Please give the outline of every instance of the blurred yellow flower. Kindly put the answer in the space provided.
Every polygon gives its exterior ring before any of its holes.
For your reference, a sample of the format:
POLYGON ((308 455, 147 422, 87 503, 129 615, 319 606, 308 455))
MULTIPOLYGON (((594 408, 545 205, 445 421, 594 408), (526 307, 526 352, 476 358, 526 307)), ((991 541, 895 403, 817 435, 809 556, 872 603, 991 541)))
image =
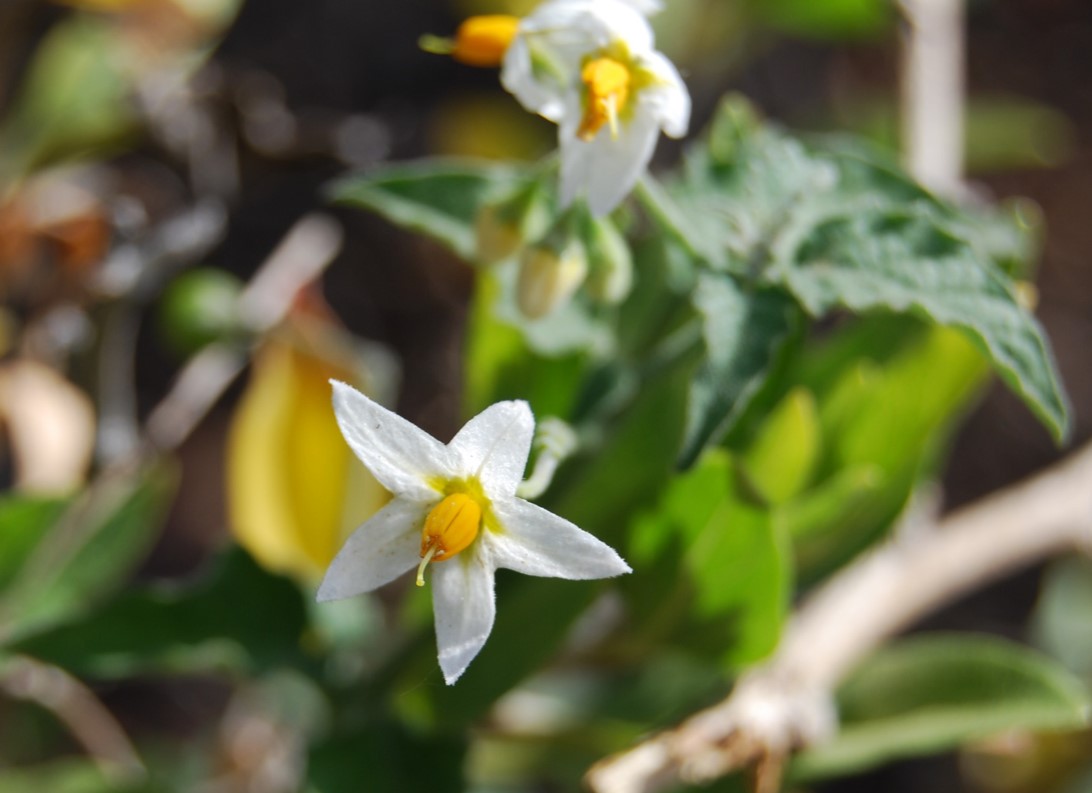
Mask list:
POLYGON ((345 351, 342 336, 335 328, 320 326, 316 335, 314 326, 301 333, 291 331, 268 340, 255 356, 250 382, 235 414, 228 439, 227 462, 229 516, 234 537, 267 569, 289 575, 307 583, 315 583, 355 525, 382 507, 390 496, 365 469, 353 464, 330 407, 330 378, 348 379, 373 394, 378 387, 353 354, 345 351))

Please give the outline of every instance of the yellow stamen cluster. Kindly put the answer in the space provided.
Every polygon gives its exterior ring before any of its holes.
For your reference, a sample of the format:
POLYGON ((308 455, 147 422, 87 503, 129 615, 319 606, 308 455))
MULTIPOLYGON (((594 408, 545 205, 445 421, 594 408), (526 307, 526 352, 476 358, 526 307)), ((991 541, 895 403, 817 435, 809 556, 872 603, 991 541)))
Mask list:
POLYGON ((591 141, 605 124, 609 124, 613 139, 617 138, 618 130, 617 121, 626 104, 630 90, 631 74, 626 65, 619 61, 609 57, 600 57, 587 62, 582 69, 581 78, 586 90, 585 109, 577 134, 580 140, 591 141))
POLYGON ((424 586, 424 571, 429 563, 447 560, 468 547, 478 535, 482 521, 482 510, 478 503, 467 494, 457 493, 446 497, 431 510, 426 518, 422 534, 420 553, 422 560, 419 566, 416 581, 417 586, 424 586))

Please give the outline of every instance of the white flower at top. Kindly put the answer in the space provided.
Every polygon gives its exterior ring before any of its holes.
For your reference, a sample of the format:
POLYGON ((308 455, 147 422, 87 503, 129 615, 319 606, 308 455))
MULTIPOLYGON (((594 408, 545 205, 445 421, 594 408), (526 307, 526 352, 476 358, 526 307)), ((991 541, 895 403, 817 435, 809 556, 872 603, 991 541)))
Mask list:
POLYGON ((643 13, 659 10, 657 0, 547 0, 521 21, 502 61, 501 82, 528 109, 558 124, 561 165, 561 202, 564 207, 582 196, 595 216, 608 214, 632 189, 648 164, 661 131, 676 139, 687 133, 691 98, 675 66, 654 48, 654 35, 643 13))
POLYGON ((447 684, 454 684, 483 646, 491 631, 495 616, 494 571, 502 567, 531 575, 573 579, 593 579, 620 575, 631 570, 613 549, 565 519, 516 496, 530 450, 535 421, 525 401, 497 402, 467 423, 447 445, 343 383, 332 380, 334 410, 346 442, 378 481, 393 494, 393 500, 352 534, 330 566, 318 592, 318 601, 346 598, 375 589, 417 567, 417 585, 423 585, 426 571, 431 577, 439 662, 447 684))

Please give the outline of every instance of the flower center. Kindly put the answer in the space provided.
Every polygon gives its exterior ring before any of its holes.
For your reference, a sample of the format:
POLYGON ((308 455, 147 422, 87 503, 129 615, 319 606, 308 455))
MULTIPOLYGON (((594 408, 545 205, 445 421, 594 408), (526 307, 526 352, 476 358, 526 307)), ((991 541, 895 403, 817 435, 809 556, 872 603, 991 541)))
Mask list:
POLYGON ((591 141, 605 124, 609 124, 612 138, 617 138, 618 130, 617 122, 618 116, 624 108, 629 94, 631 79, 630 71, 624 63, 609 57, 600 57, 587 62, 582 69, 581 78, 586 90, 585 109, 577 135, 581 140, 591 141))
POLYGON ((470 545, 478 535, 482 521, 482 510, 478 503, 471 497, 463 493, 455 493, 446 497, 431 509, 426 519, 422 533, 420 553, 422 560, 419 566, 416 582, 417 586, 424 586, 424 571, 429 563, 444 561, 459 553, 470 545))

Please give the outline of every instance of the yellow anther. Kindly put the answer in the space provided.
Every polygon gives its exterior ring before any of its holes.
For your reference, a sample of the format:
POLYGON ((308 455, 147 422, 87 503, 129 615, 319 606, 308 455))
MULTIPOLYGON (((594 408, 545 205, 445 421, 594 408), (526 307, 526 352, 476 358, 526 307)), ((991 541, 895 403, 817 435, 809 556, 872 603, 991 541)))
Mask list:
POLYGON ((417 585, 424 586, 424 571, 430 562, 440 562, 450 558, 468 547, 475 540, 481 525, 482 513, 479 504, 467 494, 458 493, 447 496, 430 511, 426 519, 422 534, 420 553, 422 560, 418 568, 417 585))
POLYGON ((632 75, 626 65, 619 61, 608 57, 600 57, 585 63, 581 75, 586 91, 584 115, 577 133, 580 140, 591 141, 605 124, 609 124, 613 139, 618 137, 617 119, 627 102, 632 75))
POLYGON ((453 39, 449 39, 432 36, 423 36, 418 43, 422 49, 435 54, 451 55, 455 60, 468 65, 483 67, 496 67, 500 65, 504 55, 516 34, 519 22, 519 17, 507 15, 481 15, 468 18, 459 26, 453 39))

